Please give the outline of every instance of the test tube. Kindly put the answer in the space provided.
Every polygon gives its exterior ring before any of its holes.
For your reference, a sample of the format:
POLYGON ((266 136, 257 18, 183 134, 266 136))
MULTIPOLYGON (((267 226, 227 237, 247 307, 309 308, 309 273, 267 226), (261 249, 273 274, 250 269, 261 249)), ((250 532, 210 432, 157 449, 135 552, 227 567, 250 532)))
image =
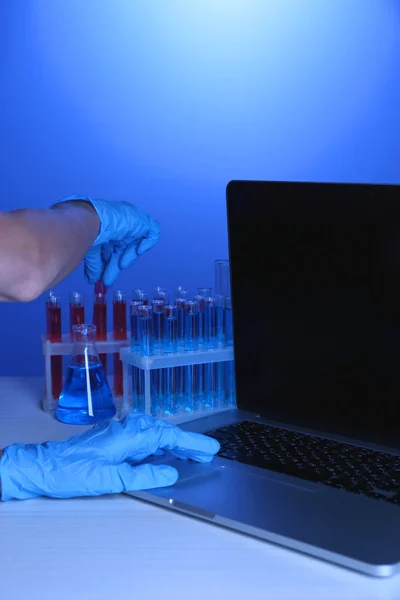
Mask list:
MULTIPOLYGON (((162 353, 164 350, 165 315, 164 309, 165 305, 165 298, 161 297, 153 300, 153 330, 154 352, 158 354, 162 353)), ((160 411, 163 412, 164 392, 164 383, 165 369, 156 369, 151 372, 152 392, 152 413, 155 417, 160 411)))
POLYGON ((211 297, 211 288, 198 288, 198 294, 194 298, 198 304, 199 315, 198 320, 198 332, 199 344, 202 345, 204 344, 204 301, 205 297, 211 297))
MULTIPOLYGON (((183 367, 184 391, 184 410, 188 412, 197 409, 199 401, 199 376, 198 365, 189 365, 183 367)), ((194 300, 185 303, 185 351, 194 351, 198 350, 198 303, 194 300)))
POLYGON ((185 304, 187 299, 188 293, 184 287, 180 286, 175 289, 175 294, 174 302, 177 309, 177 342, 178 346, 184 346, 185 317, 185 304))
MULTIPOLYGON (((177 352, 177 306, 167 305, 164 308, 165 315, 164 330, 164 349, 165 353, 170 354, 177 352)), ((176 369, 172 367, 169 367, 164 370, 164 414, 168 415, 175 414, 178 409, 178 403, 176 400, 175 392, 176 378, 176 369)))
MULTIPOLYGON (((174 302, 177 309, 177 344, 181 351, 184 347, 185 339, 185 306, 188 295, 187 289, 182 286, 178 286, 174 292, 174 302)), ((179 406, 184 402, 184 367, 176 367, 174 375, 175 383, 175 397, 176 405, 179 406)))
POLYGON ((164 313, 165 317, 164 324, 164 351, 169 354, 177 352, 177 307, 172 305, 164 305, 164 313))
POLYGON ((219 347, 223 345, 225 340, 224 331, 224 317, 225 301, 225 297, 221 295, 217 295, 214 297, 215 317, 215 332, 216 342, 219 347))
POLYGON ((145 305, 140 306, 139 321, 139 328, 140 350, 140 356, 149 356, 154 353, 153 348, 153 310, 151 306, 145 305))
POLYGON ((146 305, 148 305, 148 295, 144 290, 140 289, 135 289, 133 293, 133 301, 141 301, 141 304, 146 305))
MULTIPOLYGON (((154 354, 153 317, 153 308, 148 305, 142 305, 139 310, 139 327, 140 349, 140 356, 149 356, 154 354)), ((161 370, 155 369, 150 371, 151 399, 151 415, 156 416, 158 405, 158 389, 157 384, 161 370)), ((138 383, 140 384, 140 379, 138 383)))
POLYGON ((201 366, 203 365, 189 365, 184 367, 184 392, 185 400, 184 409, 186 412, 190 412, 199 408, 200 398, 200 390, 198 372, 197 367, 201 366))
POLYGON ((231 297, 225 298, 224 322, 224 332, 225 344, 229 346, 233 346, 233 327, 232 314, 232 310, 231 297))
POLYGON ((156 300, 160 300, 164 301, 164 305, 169 303, 169 295, 166 289, 159 286, 158 286, 154 288, 153 295, 153 301, 156 300))
POLYGON ((188 300, 185 304, 185 351, 194 351, 198 350, 198 305, 197 301, 193 300, 188 300))
POLYGON ((230 267, 229 260, 215 260, 215 294, 220 295, 224 297, 230 297, 230 267))
MULTIPOLYGON (((60 298, 50 291, 46 300, 46 320, 47 338, 51 343, 62 342, 62 333, 61 310, 60 298)), ((58 399, 61 393, 63 385, 62 360, 62 356, 51 356, 51 375, 52 395, 54 399, 58 399)))
POLYGON ((79 292, 70 292, 69 301, 69 306, 70 328, 70 332, 72 336, 73 330, 73 325, 79 325, 84 324, 84 303, 83 294, 79 292))
MULTIPOLYGON (((120 290, 118 290, 113 292, 113 334, 115 340, 127 340, 127 326, 126 303, 126 293, 120 290)), ((114 393, 118 396, 123 396, 123 376, 122 363, 120 359, 119 353, 114 353, 114 393)))
POLYGON ((142 300, 133 300, 130 305, 130 321, 131 343, 131 348, 132 352, 139 353, 140 351, 140 336, 139 323, 140 309, 143 305, 142 300))
MULTIPOLYGON (((236 392, 235 391, 235 380, 234 361, 229 361, 224 363, 225 371, 225 397, 224 399, 225 403, 230 405, 235 403, 236 392)), ((224 321, 224 326, 225 344, 229 346, 233 346, 233 332, 232 309, 231 298, 227 297, 225 300, 224 321)))
POLYGON ((133 398, 132 409, 134 413, 145 413, 145 374, 144 370, 137 367, 132 367, 132 392, 133 398))
MULTIPOLYGON (((133 353, 140 354, 140 312, 143 304, 142 300, 132 300, 130 307, 130 321, 131 349, 133 353)), ((144 395, 144 371, 136 367, 132 367, 132 384, 133 404, 132 408, 134 413, 143 413, 145 400, 144 395)))
MULTIPOLYGON (((96 327, 96 339, 99 341, 107 341, 107 308, 106 289, 101 281, 95 284, 95 289, 93 311, 93 323, 96 327)), ((107 374, 107 354, 99 354, 105 374, 107 374)))
POLYGON ((154 299, 153 302, 153 324, 154 346, 154 350, 159 353, 163 352, 164 346, 164 326, 165 314, 164 310, 165 302, 163 299, 154 299))
POLYGON ((209 296, 204 298, 203 304, 204 306, 204 345, 206 349, 212 349, 216 347, 216 338, 215 315, 215 309, 213 297, 209 296))
MULTIPOLYGON (((221 363, 210 362, 204 365, 204 389, 203 400, 205 408, 215 408, 217 405, 217 368, 221 363)), ((224 366, 222 363, 222 383, 224 380, 224 366)))
MULTIPOLYGON (((215 323, 215 308, 213 298, 209 297, 204 297, 204 346, 206 350, 210 350, 216 348, 215 323)), ((202 378, 200 375, 200 385, 204 385, 203 391, 200 389, 205 406, 208 408, 214 407, 215 399, 215 381, 216 377, 215 372, 215 363, 210 362, 203 365, 202 370, 203 368, 202 378)))

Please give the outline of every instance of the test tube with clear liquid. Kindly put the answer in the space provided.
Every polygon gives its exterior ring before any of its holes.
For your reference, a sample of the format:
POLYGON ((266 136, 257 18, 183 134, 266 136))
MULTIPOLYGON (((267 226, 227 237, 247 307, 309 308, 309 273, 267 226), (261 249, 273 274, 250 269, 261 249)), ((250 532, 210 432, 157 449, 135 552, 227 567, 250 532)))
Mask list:
MULTIPOLYGON (((133 300, 130 305, 130 343, 132 352, 139 355, 141 347, 140 320, 141 309, 144 305, 142 300, 133 300)), ((134 413, 144 413, 144 371, 136 367, 132 367, 132 386, 133 404, 132 408, 134 413)))
MULTIPOLYGON (((196 368, 199 365, 188 365, 183 367, 184 383, 184 411, 189 412, 196 410, 199 406, 200 392, 198 372, 196 368)), ((185 352, 191 352, 199 350, 198 335, 198 303, 194 300, 185 303, 185 352)))
MULTIPOLYGON (((185 305, 188 298, 188 292, 186 288, 182 286, 178 286, 174 292, 174 303, 177 309, 177 344, 179 351, 183 351, 185 342, 185 305)), ((176 403, 179 407, 184 405, 184 367, 175 367, 175 395, 176 403)))
POLYGON ((204 299, 211 296, 211 288, 198 288, 198 294, 193 298, 198 304, 198 314, 199 312, 198 321, 198 341, 201 347, 204 343, 204 299))
MULTIPOLYGON (((148 305, 142 305, 140 309, 139 320, 140 356, 150 356, 154 354, 153 318, 153 307, 148 305)), ((151 395, 152 400, 151 407, 151 413, 154 417, 157 412, 156 394, 155 394, 153 374, 155 370, 150 371, 151 395)), ((144 395, 144 387, 143 390, 143 409, 145 400, 144 395)))
MULTIPOLYGON (((177 307, 172 305, 166 305, 164 308, 165 315, 164 328, 164 352, 167 354, 173 354, 177 352, 177 307)), ((165 415, 172 415, 178 412, 179 403, 178 403, 176 395, 176 368, 170 367, 164 369, 164 402, 163 411, 165 415)))
POLYGON ((143 305, 142 300, 133 300, 130 305, 130 326, 131 344, 131 348, 132 352, 139 354, 140 350, 140 335, 139 326, 140 310, 143 305))
MULTIPOLYGON (((194 298, 198 304, 198 340, 200 349, 204 349, 205 345, 205 299, 211 297, 211 288, 204 287, 202 288, 198 288, 198 294, 194 298)), ((203 364, 195 366, 196 379, 198 380, 199 396, 200 401, 202 401, 205 393, 205 366, 203 364)))
POLYGON ((73 325, 73 347, 71 360, 69 365, 65 383, 59 398, 56 414, 58 420, 64 423, 78 425, 88 425, 112 418, 116 413, 116 407, 96 347, 96 327, 90 324, 73 325))
MULTIPOLYGON (((213 298, 210 296, 204 298, 204 348, 207 350, 211 350, 217 347, 216 332, 216 312, 213 298)), ((204 375, 204 384, 203 403, 206 408, 215 408, 216 404, 216 363, 210 362, 203 365, 204 375)))
MULTIPOLYGON (((236 400, 235 375, 234 364, 234 360, 224 363, 225 371, 225 392, 224 403, 230 405, 234 404, 236 400)), ((225 344, 228 346, 233 346, 233 332, 232 309, 231 298, 227 297, 225 301, 224 322, 224 326, 225 344)))
POLYGON ((215 285, 214 287, 216 296, 231 297, 230 286, 230 265, 229 260, 215 260, 215 285))
MULTIPOLYGON (((231 294, 230 275, 230 265, 229 260, 215 260, 215 295, 214 299, 215 309, 216 339, 218 347, 222 347, 226 344, 231 345, 226 339, 225 324, 225 308, 226 298, 230 298, 231 294)), ((217 406, 226 402, 226 377, 228 373, 233 368, 226 366, 224 362, 215 364, 215 388, 216 386, 215 402, 217 406)))
MULTIPOLYGON (((162 354, 164 350, 165 315, 165 299, 159 298, 157 299, 153 299, 153 326, 154 354, 162 354)), ((164 391, 164 378, 165 374, 164 369, 155 369, 151 371, 152 389, 152 396, 154 411, 154 415, 156 415, 163 410, 164 391)))

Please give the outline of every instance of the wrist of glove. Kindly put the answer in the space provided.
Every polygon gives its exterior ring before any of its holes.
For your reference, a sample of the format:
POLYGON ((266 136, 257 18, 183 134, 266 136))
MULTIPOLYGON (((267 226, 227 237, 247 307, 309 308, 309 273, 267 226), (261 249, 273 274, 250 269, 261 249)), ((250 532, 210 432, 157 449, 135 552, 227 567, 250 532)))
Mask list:
POLYGON ((120 493, 125 491, 142 490, 173 485, 179 476, 177 470, 168 465, 139 464, 146 458, 152 455, 167 452, 180 459, 191 459, 197 462, 210 462, 219 450, 219 445, 216 440, 199 434, 186 432, 177 427, 146 415, 129 415, 121 421, 113 421, 97 425, 91 429, 61 442, 47 442, 43 444, 15 444, 6 448, 0 460, 0 476, 2 487, 1 500, 25 499, 43 496, 54 498, 66 498, 120 493))
POLYGON ((158 241, 160 234, 160 228, 159 224, 133 204, 126 202, 121 202, 102 200, 95 200, 87 196, 70 196, 60 202, 82 201, 90 203, 99 216, 100 222, 100 231, 91 248, 85 258, 85 276, 88 282, 93 284, 102 279, 105 286, 110 287, 116 280, 121 270, 130 267, 137 258, 152 248, 158 241))

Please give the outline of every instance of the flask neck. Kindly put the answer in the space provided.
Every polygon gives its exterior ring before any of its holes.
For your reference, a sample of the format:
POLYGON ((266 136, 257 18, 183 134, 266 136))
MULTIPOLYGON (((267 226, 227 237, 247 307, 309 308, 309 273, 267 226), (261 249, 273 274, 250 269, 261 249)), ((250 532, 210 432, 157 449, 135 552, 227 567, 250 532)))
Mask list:
POLYGON ((98 364, 100 361, 95 342, 96 338, 96 327, 92 325, 81 325, 73 327, 73 339, 72 360, 72 364, 80 364, 93 363, 98 364))

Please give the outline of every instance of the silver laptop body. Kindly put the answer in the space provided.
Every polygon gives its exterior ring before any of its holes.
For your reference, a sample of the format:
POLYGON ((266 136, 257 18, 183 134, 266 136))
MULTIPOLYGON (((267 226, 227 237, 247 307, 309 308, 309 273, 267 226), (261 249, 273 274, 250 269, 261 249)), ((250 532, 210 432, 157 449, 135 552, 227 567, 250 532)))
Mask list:
POLYGON ((174 487, 130 493, 134 497, 377 577, 388 577, 398 572, 400 563, 400 300, 400 186, 234 181, 226 187, 233 310, 237 408, 184 423, 183 429, 209 434, 230 443, 212 463, 204 465, 163 456, 150 459, 152 463, 174 465, 181 475, 174 487), (263 432, 244 459, 236 459, 237 431, 243 431, 253 443, 251 431, 263 432))

